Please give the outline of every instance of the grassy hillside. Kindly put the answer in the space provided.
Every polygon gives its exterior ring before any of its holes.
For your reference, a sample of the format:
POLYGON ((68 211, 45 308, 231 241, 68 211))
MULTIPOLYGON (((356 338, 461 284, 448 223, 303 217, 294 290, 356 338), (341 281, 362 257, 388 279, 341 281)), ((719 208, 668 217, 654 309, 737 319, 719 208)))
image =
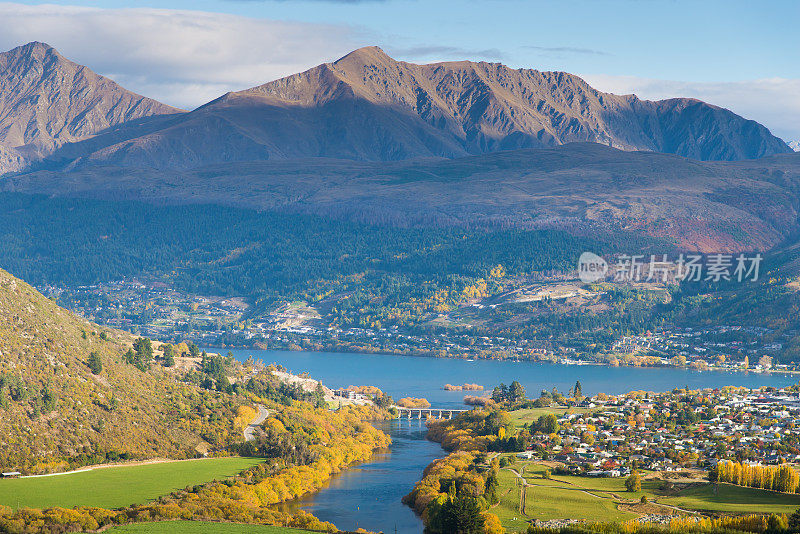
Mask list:
POLYGON ((112 460, 161 456, 176 458, 195 457, 195 448, 204 441, 221 446, 232 436, 239 436, 233 429, 235 402, 223 395, 178 382, 171 373, 159 366, 143 371, 124 362, 122 357, 133 340, 125 334, 100 328, 60 308, 23 282, 0 270, 0 468, 38 473, 112 460), (103 368, 95 373, 89 367, 92 352, 103 368))

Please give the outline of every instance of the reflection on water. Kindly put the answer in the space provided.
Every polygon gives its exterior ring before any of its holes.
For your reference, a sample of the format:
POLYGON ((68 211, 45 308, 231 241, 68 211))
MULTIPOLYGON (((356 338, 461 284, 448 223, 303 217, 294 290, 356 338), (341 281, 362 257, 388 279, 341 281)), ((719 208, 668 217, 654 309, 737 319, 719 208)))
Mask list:
POLYGON ((401 498, 409 493, 427 465, 435 459, 446 455, 438 445, 424 439, 426 431, 424 421, 403 419, 373 424, 392 436, 393 443, 388 451, 377 453, 369 462, 355 466, 334 476, 321 491, 284 505, 284 509, 302 509, 325 521, 330 521, 340 529, 351 530, 362 528, 371 531, 404 534, 420 534, 423 530, 422 522, 411 509, 402 504, 401 498))

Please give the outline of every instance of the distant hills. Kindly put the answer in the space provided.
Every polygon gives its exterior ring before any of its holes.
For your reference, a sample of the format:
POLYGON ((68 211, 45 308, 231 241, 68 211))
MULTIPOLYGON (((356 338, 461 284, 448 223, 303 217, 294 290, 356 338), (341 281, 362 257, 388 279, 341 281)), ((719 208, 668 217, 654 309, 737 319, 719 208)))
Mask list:
POLYGON ((785 154, 757 160, 736 162, 698 162, 672 155, 647 152, 627 152, 591 143, 576 143, 548 149, 523 149, 454 159, 363 162, 318 158, 209 165, 190 170, 156 170, 106 166, 81 168, 68 173, 42 170, 0 180, 0 191, 34 194, 62 195, 109 200, 136 200, 159 204, 213 204, 261 210, 299 212, 382 225, 405 227, 434 226, 557 228, 579 233, 628 231, 672 240, 681 247, 706 251, 768 249, 798 232, 798 211, 800 207, 800 154, 785 154))
POLYGON ((792 141, 788 143, 788 144, 791 149, 796 152, 800 152, 800 141, 792 141))

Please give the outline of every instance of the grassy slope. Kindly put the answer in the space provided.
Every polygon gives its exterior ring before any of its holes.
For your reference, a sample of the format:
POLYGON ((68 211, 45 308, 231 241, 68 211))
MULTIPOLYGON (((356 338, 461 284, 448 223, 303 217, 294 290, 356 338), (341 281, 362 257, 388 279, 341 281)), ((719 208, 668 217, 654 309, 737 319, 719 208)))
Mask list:
POLYGON ((259 459, 241 458, 236 457, 194 460, 145 465, 111 467, 54 476, 0 480, 0 504, 14 508, 21 507, 37 508, 87 506, 113 509, 146 502, 173 491, 212 480, 227 478, 259 463, 259 459))
POLYGON ((196 522, 182 521, 170 521, 168 522, 144 523, 127 525, 114 528, 107 532, 115 534, 289 534, 307 532, 302 530, 282 527, 229 523, 196 522))
POLYGON ((232 419, 227 412, 235 408, 230 399, 178 382, 158 365, 146 373, 122 362, 122 355, 131 343, 130 335, 108 330, 109 340, 101 340, 99 327, 59 307, 23 282, 0 270, 0 376, 21 383, 25 391, 24 398, 13 398, 8 387, 0 389, 0 429, 0 470, 24 470, 35 473, 69 469, 59 458, 113 452, 136 458, 165 457, 178 458, 194 456, 194 449, 202 440, 199 434, 209 435, 210 416, 232 428, 232 419), (85 364, 92 350, 100 353, 104 368, 96 377, 85 364), (48 404, 42 402, 46 388, 50 391, 54 400, 48 404))

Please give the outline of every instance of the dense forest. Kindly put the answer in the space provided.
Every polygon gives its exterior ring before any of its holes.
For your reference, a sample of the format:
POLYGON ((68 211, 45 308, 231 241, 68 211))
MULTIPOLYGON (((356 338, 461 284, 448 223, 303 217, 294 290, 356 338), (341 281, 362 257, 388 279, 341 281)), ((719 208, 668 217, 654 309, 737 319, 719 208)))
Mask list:
POLYGON ((375 226, 288 213, 263 212, 209 205, 161 206, 130 202, 110 202, 9 194, 0 195, 0 266, 33 284, 57 283, 77 285, 144 275, 170 275, 178 288, 211 294, 253 295, 290 292, 307 289, 311 281, 336 279, 371 270, 402 276, 485 276, 494 265, 502 264, 509 273, 558 270, 574 267, 580 253, 588 249, 602 253, 624 244, 613 237, 584 238, 553 230, 536 231, 456 228, 399 228, 375 226))

